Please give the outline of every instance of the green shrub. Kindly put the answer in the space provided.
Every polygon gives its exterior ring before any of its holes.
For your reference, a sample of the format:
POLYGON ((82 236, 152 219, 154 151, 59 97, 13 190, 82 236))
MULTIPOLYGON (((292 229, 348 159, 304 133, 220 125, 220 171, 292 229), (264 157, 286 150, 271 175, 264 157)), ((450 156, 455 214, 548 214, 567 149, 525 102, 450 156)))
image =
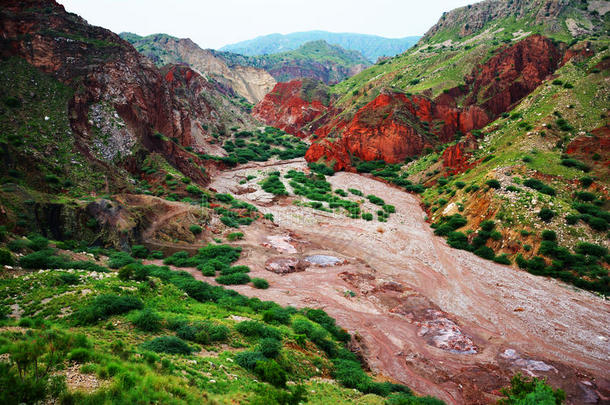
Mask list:
POLYGON ((579 216, 577 215, 572 215, 570 214, 565 217, 565 219, 567 224, 570 225, 575 225, 579 220, 579 216))
POLYGON ((331 176, 335 173, 333 169, 333 168, 321 163, 313 163, 313 162, 308 164, 309 168, 313 171, 320 174, 325 175, 331 176))
POLYGON ((27 247, 35 251, 39 251, 47 248, 49 243, 48 239, 42 236, 38 235, 28 237, 29 241, 27 247))
POLYGON ((195 196, 201 196, 203 193, 204 192, 197 187, 198 186, 192 185, 187 185, 185 189, 187 192, 195 196))
POLYGON ((161 251, 152 251, 149 256, 150 259, 154 259, 158 260, 166 258, 165 257, 164 253, 161 251))
POLYGON ((260 278, 252 278, 252 280, 251 280, 255 288, 260 289, 265 289, 269 288, 269 284, 267 280, 260 278))
POLYGON ((62 268, 65 261, 61 258, 54 255, 54 250, 50 249, 45 249, 43 250, 37 251, 24 256, 19 259, 20 266, 26 269, 53 269, 62 268))
POLYGON ((538 216, 539 218, 546 222, 548 222, 555 216, 555 212, 552 210, 548 208, 543 208, 539 211, 538 216))
POLYGON ((489 187, 494 189, 498 189, 502 186, 501 185, 499 181, 495 179, 489 179, 491 180, 487 180, 486 183, 489 187))
POLYGON ((251 281, 250 277, 246 274, 241 272, 225 275, 220 276, 215 279, 217 283, 224 285, 237 285, 246 284, 251 281))
POLYGON ((132 256, 136 258, 140 258, 143 259, 149 256, 149 250, 145 246, 139 245, 133 245, 131 251, 132 256))
POLYGON ((174 336, 164 336, 155 338, 150 341, 146 342, 141 345, 142 349, 151 351, 159 353, 178 354, 191 354, 193 350, 186 342, 179 338, 174 336))
POLYGON ((118 273, 118 278, 124 281, 128 281, 128 280, 132 279, 134 272, 134 266, 130 264, 121 268, 118 273))
POLYGON ((363 213, 362 215, 362 219, 366 220, 367 221, 372 221, 373 219, 373 215, 370 213, 363 213))
POLYGON ((461 232, 453 231, 448 233, 447 243, 452 247, 457 249, 468 250, 469 246, 467 236, 461 232))
POLYGON ((15 252, 20 252, 24 250, 28 247, 28 241, 24 239, 15 239, 8 242, 7 247, 10 251, 15 252))
POLYGON ((600 257, 602 257, 608 254, 608 249, 602 246, 586 242, 580 242, 576 247, 574 252, 585 255, 590 255, 600 257))
POLYGON ((276 358, 279 354, 282 347, 282 343, 278 340, 274 338, 264 338, 259 341, 258 349, 265 357, 270 358, 276 358))
POLYGON ((557 240, 557 236, 555 232, 551 230, 544 230, 541 235, 543 240, 555 242, 557 240))
POLYGON ((90 350, 86 348, 74 348, 68 355, 68 360, 73 361, 79 363, 84 363, 92 359, 92 354, 90 350))
POLYGON ((194 224, 193 224, 189 226, 189 230, 194 234, 197 235, 202 233, 202 227, 198 225, 194 224))
POLYGON ((265 356, 259 352, 246 351, 239 353, 235 356, 235 360, 237 364, 244 368, 248 370, 253 371, 258 363, 266 360, 265 356))
POLYGON ((278 323, 288 325, 290 322, 290 310, 284 308, 278 307, 274 307, 263 312, 263 321, 267 323, 278 323))
POLYGON ((433 224, 432 226, 435 230, 434 231, 435 235, 441 236, 445 236, 461 227, 466 226, 467 222, 466 218, 459 214, 455 214, 449 217, 444 217, 438 222, 433 224))
POLYGON ((590 167, 589 167, 584 163, 578 160, 570 158, 566 158, 561 160, 561 163, 563 166, 576 168, 581 170, 585 172, 589 172, 590 171, 590 167))
POLYGON ((546 384, 545 380, 536 378, 528 379, 519 373, 512 377, 510 387, 500 389, 500 391, 505 398, 499 399, 498 405, 542 404, 547 405, 559 405, 564 403, 565 399, 565 393, 560 389, 555 390, 546 384))
POLYGON ((131 263, 135 263, 137 259, 135 259, 125 252, 117 252, 110 255, 108 263, 108 267, 114 269, 118 269, 127 265, 131 263))
POLYGON ((592 217, 594 218, 590 218, 587 222, 592 229, 599 231, 606 231, 608 228, 608 223, 605 219, 596 217, 592 217))
POLYGON ((495 257, 495 255, 494 251, 490 248, 486 246, 482 246, 478 248, 474 251, 476 255, 486 259, 491 260, 495 257))
POLYGON ((595 200, 596 195, 590 192, 578 192, 576 193, 575 194, 577 199, 588 202, 595 200))
POLYGON ((14 265, 14 261, 13 257, 11 253, 8 249, 2 248, 0 248, 0 265, 7 265, 11 266, 14 265))
POLYGON ((144 331, 153 332, 160 330, 161 326, 162 318, 155 312, 148 308, 139 312, 134 318, 132 322, 136 328, 144 331))
POLYGON ((232 241, 243 239, 244 235, 242 232, 232 232, 234 233, 229 233, 227 236, 227 240, 232 241))
POLYGON ((186 324, 184 325, 179 327, 176 331, 176 335, 177 337, 182 339, 191 341, 195 341, 196 337, 200 330, 194 326, 186 324))
POLYGON ((491 232, 495 227, 495 222, 492 220, 484 220, 486 221, 482 221, 479 225, 479 228, 486 232, 491 232))
POLYGON ((271 384, 274 386, 281 388, 285 387, 287 379, 286 372, 273 360, 257 361, 254 371, 262 380, 271 384))
POLYGON ((509 265, 512 263, 506 254, 502 254, 497 256, 492 260, 495 262, 500 264, 509 265))
POLYGON ((194 332, 194 338, 190 337, 190 339, 200 344, 208 345, 212 342, 216 342, 225 341, 228 337, 230 332, 228 328, 223 325, 210 322, 202 322, 193 326, 194 332))
POLYGON ((86 325, 93 324, 100 320, 106 319, 111 316, 125 313, 135 309, 142 309, 143 305, 142 301, 135 297, 130 296, 100 295, 95 298, 89 305, 77 311, 74 315, 74 319, 80 324, 86 325))
POLYGON ((80 277, 77 275, 72 273, 62 272, 61 273, 57 273, 58 280, 61 284, 70 285, 75 285, 80 283, 80 277))
POLYGON ((380 205, 381 206, 385 205, 385 204, 384 200, 374 195, 368 195, 367 198, 370 202, 376 205, 380 205))
POLYGON ((364 194, 359 190, 351 188, 349 188, 348 191, 352 194, 358 196, 363 196, 364 194))
POLYGON ((60 180, 56 175, 52 174, 48 174, 46 175, 45 176, 45 181, 49 184, 59 184, 60 182, 60 180))
POLYGON ((263 190, 267 192, 275 195, 282 196, 289 195, 284 185, 280 179, 278 175, 271 175, 265 179, 261 184, 263 190))
POLYGON ((593 178, 589 177, 583 177, 579 179, 580 182, 582 187, 587 188, 593 183, 593 178))
POLYGON ((246 336, 253 337, 259 337, 263 338, 268 337, 270 338, 281 339, 281 335, 277 329, 266 325, 263 323, 256 321, 244 321, 237 324, 235 328, 238 332, 246 336))
POLYGON ((442 405, 446 403, 434 397, 427 396, 421 397, 415 396, 407 393, 397 392, 398 393, 393 393, 388 396, 385 405, 442 405))

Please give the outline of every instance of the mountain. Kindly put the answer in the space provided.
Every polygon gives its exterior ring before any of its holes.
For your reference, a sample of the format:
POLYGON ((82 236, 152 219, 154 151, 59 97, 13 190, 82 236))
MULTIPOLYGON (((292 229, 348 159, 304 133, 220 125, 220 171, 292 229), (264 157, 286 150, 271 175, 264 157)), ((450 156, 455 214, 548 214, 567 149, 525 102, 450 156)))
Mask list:
POLYGON ((323 40, 331 44, 339 45, 343 48, 360 52, 371 62, 375 62, 379 57, 390 57, 402 53, 417 42, 420 37, 414 36, 394 39, 371 35, 347 33, 335 33, 323 31, 308 31, 288 34, 274 34, 263 36, 229 45, 224 46, 219 50, 250 56, 254 56, 284 52, 296 49, 307 42, 323 40))
POLYGON ((451 246, 470 250, 483 257, 525 269, 535 274, 551 276, 605 295, 609 290, 608 265, 603 260, 591 259, 592 267, 587 268, 581 255, 590 246, 600 246, 600 252, 607 252, 609 170, 604 146, 595 151, 593 144, 605 145, 609 142, 608 115, 608 26, 609 10, 603 3, 561 0, 507 1, 488 0, 446 13, 412 50, 378 64, 328 89, 322 98, 332 101, 325 105, 303 98, 300 81, 279 85, 254 108, 254 114, 269 125, 278 125, 290 132, 313 140, 305 159, 341 170, 371 172, 410 191, 422 193, 423 203, 439 235, 448 235, 451 246), (452 217, 457 225, 447 225, 452 217))
POLYGON ((303 78, 315 78, 329 84, 336 83, 361 71, 371 64, 359 52, 346 50, 338 46, 331 45, 323 41, 315 41, 304 44, 295 50, 272 55, 254 56, 245 56, 233 53, 201 49, 189 39, 179 39, 163 34, 158 34, 142 37, 129 33, 122 33, 121 37, 133 44, 136 49, 160 66, 170 63, 184 63, 201 72, 206 72, 219 82, 229 86, 249 101, 255 103, 271 90, 277 81, 286 81, 303 78))
POLYGON ((306 42, 295 50, 260 56, 243 56, 235 53, 219 52, 215 54, 224 59, 231 66, 252 66, 266 70, 279 82, 289 81, 293 79, 310 78, 316 79, 328 84, 335 84, 360 72, 370 65, 367 59, 362 56, 359 52, 347 50, 339 46, 330 44, 322 40, 306 42))
POLYGON ((163 34, 156 34, 144 37, 129 33, 120 33, 121 37, 129 42, 141 53, 149 58, 159 67, 169 64, 185 63, 202 74, 207 74, 216 81, 230 87, 238 94, 251 103, 256 103, 268 92, 272 89, 276 82, 265 70, 247 65, 233 65, 229 67, 224 59, 216 56, 213 51, 202 49, 189 39, 180 39, 163 34))
MULTIPOLYGON (((6 212, 5 221, 19 221, 26 229, 35 226, 58 237, 65 234, 78 235, 88 231, 69 219, 69 213, 81 209, 79 204, 66 203, 83 196, 142 190, 142 186, 150 187, 151 178, 145 181, 140 177, 143 169, 150 170, 152 164, 201 184, 209 181, 208 171, 217 163, 203 158, 205 154, 215 154, 216 137, 229 133, 232 127, 253 128, 257 125, 232 89, 205 78, 183 64, 166 66, 162 72, 148 59, 110 31, 89 25, 80 17, 65 12, 63 7, 53 1, 8 2, 2 7, 1 24, 5 34, 0 50, 2 57, 2 87, 3 101, 0 124, 2 129, 2 173, 13 186, 0 199, 4 207, 14 207, 6 212), (35 217, 46 218, 46 209, 53 209, 60 217, 37 223, 35 217), (37 205, 34 209, 24 209, 25 200, 37 205), (59 194, 64 203, 50 204, 59 194)), ((124 243, 134 235, 111 227, 107 231, 116 239, 106 243, 124 243)))

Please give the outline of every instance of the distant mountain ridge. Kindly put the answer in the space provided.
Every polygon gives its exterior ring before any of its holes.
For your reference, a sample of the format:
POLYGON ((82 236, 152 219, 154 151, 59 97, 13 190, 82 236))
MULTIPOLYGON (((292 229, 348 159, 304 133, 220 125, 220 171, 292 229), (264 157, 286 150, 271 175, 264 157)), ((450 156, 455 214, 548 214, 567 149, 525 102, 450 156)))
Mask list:
POLYGON ((373 35, 349 33, 335 33, 324 31, 307 31, 288 34, 271 34, 224 46, 220 50, 251 56, 280 53, 296 49, 307 42, 322 40, 334 45, 338 45, 346 49, 358 51, 370 61, 375 62, 379 57, 396 55, 402 53, 419 41, 420 36, 410 36, 402 38, 387 38, 373 35))
POLYGON ((216 80, 231 87, 250 102, 256 103, 275 85, 275 81, 289 81, 294 79, 309 78, 320 80, 327 84, 337 83, 360 72, 370 66, 370 62, 360 52, 346 49, 338 45, 333 45, 321 40, 307 42, 294 50, 269 55, 247 56, 234 53, 201 48, 191 40, 176 38, 166 34, 155 34, 144 37, 131 33, 120 33, 121 37, 129 42, 141 53, 146 56, 159 66, 167 64, 184 63, 199 71, 213 75, 216 80))
POLYGON ((328 84, 333 84, 359 73, 372 64, 358 51, 348 50, 338 45, 333 45, 323 40, 309 41, 294 50, 267 55, 251 56, 246 56, 230 52, 211 51, 217 56, 225 60, 230 67, 241 66, 249 66, 263 69, 270 73, 277 81, 283 82, 295 79, 308 78, 316 79, 328 84))
POLYGON ((164 34, 155 34, 144 37, 131 33, 121 33, 120 37, 133 45, 136 50, 150 59, 159 67, 170 64, 186 63, 195 70, 210 75, 217 81, 232 88, 236 93, 243 97, 251 103, 256 103, 269 91, 273 88, 276 82, 270 74, 263 69, 242 65, 229 67, 223 58, 216 56, 212 50, 202 49, 190 39, 180 39, 164 34))

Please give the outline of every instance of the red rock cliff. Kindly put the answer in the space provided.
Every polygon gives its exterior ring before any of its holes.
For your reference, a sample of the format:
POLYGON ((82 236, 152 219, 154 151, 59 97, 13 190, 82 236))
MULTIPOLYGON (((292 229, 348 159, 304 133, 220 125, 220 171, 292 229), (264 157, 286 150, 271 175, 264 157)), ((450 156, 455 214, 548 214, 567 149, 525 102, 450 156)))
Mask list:
POLYGON ((328 108, 319 97, 313 96, 309 101, 305 100, 304 86, 311 82, 304 79, 281 83, 277 83, 272 91, 265 96, 253 109, 253 116, 269 125, 279 128, 291 134, 302 137, 308 136, 310 132, 304 127, 313 121, 328 110, 328 108))
MULTIPOLYGON (((323 157, 328 161, 334 161, 336 170, 350 167, 350 155, 365 160, 384 160, 390 163, 397 163, 409 156, 418 155, 427 147, 451 141, 457 133, 466 133, 483 127, 500 114, 508 110, 542 83, 562 63, 563 51, 549 39, 538 35, 533 35, 515 44, 502 48, 489 60, 478 66, 465 78, 466 87, 452 89, 434 99, 419 95, 407 97, 404 93, 384 91, 372 101, 357 111, 353 118, 347 119, 337 116, 337 112, 331 108, 323 115, 314 105, 294 96, 298 90, 296 83, 284 84, 290 91, 284 90, 283 94, 268 95, 256 108, 256 115, 270 124, 288 128, 301 136, 314 133, 317 137, 306 156, 308 161, 315 161, 323 157), (316 121, 316 126, 308 125, 310 114, 316 121), (462 100, 463 107, 457 108, 457 99, 462 100)), ((462 155, 457 166, 464 166, 462 155)))
MULTIPOLYGON (((0 44, 0 55, 21 57, 31 64, 75 89, 73 98, 69 105, 71 126, 76 136, 78 149, 90 160, 98 160, 91 148, 92 124, 89 119, 90 107, 94 104, 102 103, 111 106, 124 121, 130 135, 147 150, 160 153, 173 165, 196 181, 203 183, 208 180, 199 167, 205 163, 177 145, 191 145, 191 130, 193 122, 192 106, 176 97, 170 78, 166 79, 150 60, 142 56, 130 45, 108 30, 90 25, 80 17, 66 12, 62 6, 53 1, 31 0, 24 1, 6 0, 0 10, 0 28, 3 38, 0 44), (158 132, 166 136, 163 140, 153 135, 158 132), (170 138, 177 138, 177 143, 166 140, 170 138)), ((111 171, 116 162, 100 162, 111 171)))

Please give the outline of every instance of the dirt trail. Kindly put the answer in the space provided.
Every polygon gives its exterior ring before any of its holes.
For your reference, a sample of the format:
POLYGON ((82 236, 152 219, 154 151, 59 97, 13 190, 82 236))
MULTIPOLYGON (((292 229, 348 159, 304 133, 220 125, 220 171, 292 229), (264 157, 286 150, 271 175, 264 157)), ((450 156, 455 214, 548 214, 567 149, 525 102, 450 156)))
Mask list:
MULTIPOLYGON (((567 390, 569 403, 609 403, 610 323, 610 304, 595 295, 573 288, 555 280, 533 276, 525 272, 484 260, 468 252, 452 249, 441 238, 435 237, 426 222, 417 198, 383 183, 351 173, 338 173, 328 179, 335 188, 356 188, 367 194, 377 195, 397 208, 386 223, 368 222, 292 205, 291 198, 284 198, 272 204, 258 205, 261 212, 274 214, 277 227, 258 222, 243 230, 247 237, 240 244, 245 248, 239 263, 252 266, 252 276, 267 278, 272 286, 267 290, 257 290, 247 286, 235 287, 238 292, 287 305, 323 308, 344 327, 357 336, 367 361, 373 370, 410 386, 419 393, 437 396, 452 404, 492 403, 497 399, 497 392, 515 372, 545 377, 553 384, 567 390), (310 267, 305 271, 281 276, 265 270, 265 262, 269 257, 281 256, 302 258, 314 254, 326 254, 348 260, 348 264, 332 267, 310 267), (297 253, 289 254, 269 247, 268 235, 289 235, 297 253)), ((266 171, 306 167, 302 160, 283 165, 242 167, 218 175, 210 186, 221 192, 235 192, 245 175, 262 168, 266 171)), ((240 198, 255 204, 261 195, 257 193, 241 193, 240 198)), ((363 205, 369 213, 377 210, 366 201, 363 205)), ((256 188, 260 178, 248 185, 256 188)), ((201 274, 192 270, 198 278, 205 279, 201 274)))

